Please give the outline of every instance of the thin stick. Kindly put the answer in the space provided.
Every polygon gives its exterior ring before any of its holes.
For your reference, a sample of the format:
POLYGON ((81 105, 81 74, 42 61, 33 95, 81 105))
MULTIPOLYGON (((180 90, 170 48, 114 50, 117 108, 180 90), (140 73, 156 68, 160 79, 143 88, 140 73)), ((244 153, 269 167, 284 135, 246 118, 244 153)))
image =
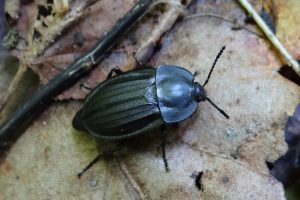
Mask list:
POLYGON ((222 16, 217 15, 213 14, 192 14, 187 16, 183 19, 186 20, 187 20, 200 17, 211 17, 223 20, 234 25, 236 25, 242 29, 243 29, 249 32, 258 36, 259 37, 264 37, 261 34, 257 33, 254 31, 239 23, 238 22, 238 21, 234 19, 234 20, 229 19, 222 16))
POLYGON ((251 6, 247 0, 238 0, 239 2, 249 14, 250 14, 257 24, 262 30, 270 41, 274 46, 287 61, 289 65, 290 66, 291 66, 296 73, 300 76, 300 68, 299 64, 289 53, 280 42, 278 39, 272 32, 263 20, 257 13, 253 7, 251 6))
POLYGON ((129 182, 130 184, 137 193, 141 200, 147 199, 145 198, 145 194, 142 191, 142 187, 135 181, 134 177, 133 177, 128 169, 128 168, 124 162, 117 156, 115 158, 119 165, 121 170, 129 182))
POLYGON ((24 75, 27 70, 28 69, 26 65, 21 63, 18 69, 16 74, 10 84, 8 88, 0 98, 0 113, 4 108, 5 106, 8 102, 10 98, 16 89, 16 88, 20 82, 23 78, 24 75))

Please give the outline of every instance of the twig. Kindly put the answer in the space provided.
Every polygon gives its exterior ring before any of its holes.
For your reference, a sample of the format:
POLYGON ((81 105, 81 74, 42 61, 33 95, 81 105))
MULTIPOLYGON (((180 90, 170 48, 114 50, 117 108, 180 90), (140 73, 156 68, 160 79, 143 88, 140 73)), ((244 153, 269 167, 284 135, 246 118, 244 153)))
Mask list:
POLYGON ((138 50, 136 54, 136 58, 142 63, 146 63, 150 56, 153 54, 156 43, 159 41, 163 34, 169 30, 173 25, 178 18, 182 13, 185 7, 186 6, 191 2, 189 1, 185 4, 187 5, 182 5, 180 1, 172 0, 174 1, 157 1, 152 5, 156 5, 160 3, 165 3, 170 4, 170 8, 164 16, 164 17, 160 23, 155 27, 151 35, 141 46, 138 50))
POLYGON ((193 148, 189 143, 183 142, 181 142, 185 145, 186 145, 193 150, 194 150, 200 153, 200 155, 207 154, 204 156, 210 157, 214 157, 218 159, 224 160, 237 164, 237 165, 246 169, 252 172, 254 172, 264 176, 269 176, 269 174, 267 173, 261 172, 255 171, 257 170, 252 169, 252 167, 247 165, 243 160, 237 159, 233 159, 233 158, 228 156, 228 155, 217 152, 213 152, 201 147, 193 148))
POLYGON ((191 14, 193 15, 189 15, 184 18, 186 20, 199 17, 211 17, 220 19, 230 23, 234 25, 237 25, 238 27, 243 29, 249 32, 258 36, 258 37, 262 37, 263 36, 259 34, 243 25, 238 23, 236 20, 232 20, 224 17, 222 16, 211 14, 191 14))
POLYGON ((22 79, 24 75, 27 70, 27 66, 24 64, 20 64, 19 68, 18 69, 16 74, 10 84, 8 88, 0 98, 0 112, 1 112, 7 103, 9 99, 22 79))
POLYGON ((101 60, 104 54, 120 37, 124 32, 146 12, 149 6, 152 2, 152 0, 139 0, 134 6, 123 18, 119 20, 113 28, 89 51, 70 65, 47 84, 34 94, 31 99, 23 104, 13 115, 8 122, 1 127, 0 132, 0 141, 4 144, 4 140, 9 138, 12 134, 17 132, 16 131, 29 125, 29 124, 39 113, 45 109, 48 104, 52 102, 54 97, 64 90, 72 85, 88 72, 101 60))
POLYGON ((130 184, 137 193, 139 196, 141 200, 144 200, 145 198, 145 196, 141 189, 137 183, 131 175, 126 165, 120 158, 116 156, 116 159, 123 173, 129 182, 130 184))
POLYGON ((238 0, 239 3, 243 6, 246 11, 250 14, 257 24, 262 30, 270 41, 274 46, 287 61, 289 66, 291 66, 298 75, 300 76, 300 67, 298 62, 294 59, 280 42, 278 39, 272 32, 263 20, 258 14, 255 10, 249 3, 247 0, 238 0))

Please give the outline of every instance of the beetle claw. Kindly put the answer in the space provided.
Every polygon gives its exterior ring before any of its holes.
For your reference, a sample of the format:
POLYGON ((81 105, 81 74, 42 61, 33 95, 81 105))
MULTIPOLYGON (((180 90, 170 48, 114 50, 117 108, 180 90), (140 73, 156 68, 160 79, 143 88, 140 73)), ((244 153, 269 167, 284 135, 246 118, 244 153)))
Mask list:
POLYGON ((122 74, 120 73, 123 73, 121 69, 118 67, 116 67, 112 69, 111 70, 107 76, 106 80, 107 79, 110 79, 112 76, 114 72, 116 75, 122 74))

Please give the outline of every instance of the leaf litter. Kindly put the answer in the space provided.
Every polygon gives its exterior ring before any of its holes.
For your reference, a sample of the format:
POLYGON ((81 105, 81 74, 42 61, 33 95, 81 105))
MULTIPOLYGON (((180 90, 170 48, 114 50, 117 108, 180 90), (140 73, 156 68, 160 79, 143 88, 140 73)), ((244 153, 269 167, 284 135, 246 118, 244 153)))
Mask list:
MULTIPOLYGON (((192 118, 175 127, 168 127, 167 156, 171 169, 171 173, 165 173, 160 150, 160 137, 159 133, 142 136, 132 139, 123 151, 114 158, 107 159, 98 163, 79 180, 75 175, 98 153, 93 139, 82 133, 73 132, 71 121, 80 103, 72 101, 56 103, 43 113, 13 146, 5 162, 1 165, 0 190, 3 198, 18 199, 30 198, 129 199, 285 199, 282 185, 271 176, 265 162, 272 162, 285 153, 287 148, 284 140, 283 131, 286 118, 293 112, 300 96, 299 86, 280 76, 277 71, 284 64, 268 42, 243 28, 235 30, 234 24, 209 16, 186 18, 189 14, 206 13, 238 21, 249 29, 261 34, 257 28, 250 24, 244 24, 245 13, 234 1, 198 1, 190 5, 189 11, 164 34, 149 61, 152 65, 167 64, 180 65, 193 72, 199 71, 196 81, 203 82, 218 51, 225 44, 227 48, 217 65, 207 88, 208 94, 220 107, 229 113, 231 120, 226 120, 207 103, 201 103, 197 112, 192 118), (202 172, 201 180, 202 190, 197 189, 195 181, 191 176, 194 171, 202 172)), ((53 44, 49 38, 56 38, 44 30, 40 30, 41 36, 39 43, 30 50, 25 50, 29 56, 25 59, 40 77, 41 82, 45 83, 69 63, 89 48, 102 35, 132 6, 133 1, 100 1, 83 10, 85 18, 74 19, 76 26, 72 24, 65 30, 62 24, 61 35, 53 44)), ((160 11, 154 11, 129 31, 126 35, 89 76, 80 82, 92 87, 103 80, 110 68, 117 66, 126 71, 132 67, 128 64, 133 52, 137 51, 160 23, 164 14, 160 11)), ((295 36, 291 30, 281 29, 279 24, 295 19, 276 17, 276 32, 281 35, 289 34, 288 39, 284 43, 297 58, 295 36)), ((58 97, 58 99, 83 99, 87 92, 81 90, 78 84, 58 97)), ((25 38, 33 37, 32 28, 25 27, 18 32, 25 38)), ((22 60, 23 46, 12 52, 22 60)), ((68 12, 57 21, 63 24, 68 12)), ((99 141, 98 150, 101 151, 103 142, 99 141)), ((74 4, 78 1, 71 1, 70 10, 74 4)), ((276 15, 281 16, 285 14, 277 11, 276 15)), ((286 6, 295 5, 292 0, 286 6)), ((36 17, 26 19, 35 21, 36 17)), ((271 1, 277 5, 278 1, 271 1)))

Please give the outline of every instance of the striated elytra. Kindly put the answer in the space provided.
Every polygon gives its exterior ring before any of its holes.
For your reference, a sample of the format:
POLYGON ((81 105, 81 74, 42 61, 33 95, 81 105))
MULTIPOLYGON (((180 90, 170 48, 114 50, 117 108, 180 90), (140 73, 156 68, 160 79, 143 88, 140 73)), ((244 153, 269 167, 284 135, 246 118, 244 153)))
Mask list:
MULTIPOLYGON (((108 75, 107 79, 96 87, 87 97, 82 107, 75 116, 73 120, 73 127, 78 130, 87 132, 100 139, 119 140, 145 133, 159 127, 163 127, 167 124, 177 123, 188 118, 197 110, 199 102, 207 100, 227 118, 230 118, 226 113, 215 105, 207 96, 204 86, 207 84, 216 62, 225 48, 224 46, 217 56, 214 63, 204 84, 202 85, 194 81, 196 73, 194 74, 182 67, 169 65, 161 65, 156 68, 150 67, 146 67, 126 72, 123 73, 119 68, 114 68, 108 75), (112 76, 113 72, 117 75, 112 76)), ((163 152, 163 156, 166 168, 168 171, 168 165, 165 157, 164 142, 164 138, 162 142, 163 152)))

